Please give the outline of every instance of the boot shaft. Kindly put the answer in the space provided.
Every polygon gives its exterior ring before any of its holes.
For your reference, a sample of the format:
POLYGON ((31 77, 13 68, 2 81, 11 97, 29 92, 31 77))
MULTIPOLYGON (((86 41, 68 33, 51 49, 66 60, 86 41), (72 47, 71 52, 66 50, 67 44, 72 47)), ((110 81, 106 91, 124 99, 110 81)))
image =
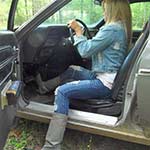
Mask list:
POLYGON ((61 146, 60 145, 63 139, 64 134, 68 118, 68 116, 63 114, 58 113, 54 113, 48 129, 46 136, 46 140, 45 144, 42 149, 43 150, 61 150, 61 146))

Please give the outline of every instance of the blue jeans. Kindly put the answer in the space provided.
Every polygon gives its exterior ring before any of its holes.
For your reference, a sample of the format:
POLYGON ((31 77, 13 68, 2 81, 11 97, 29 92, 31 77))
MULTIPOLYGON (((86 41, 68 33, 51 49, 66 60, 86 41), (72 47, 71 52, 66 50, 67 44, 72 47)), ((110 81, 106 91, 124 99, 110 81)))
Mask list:
POLYGON ((66 115, 68 114, 69 106, 69 99, 73 99, 77 100, 78 99, 87 101, 85 100, 89 99, 102 99, 107 98, 111 96, 111 90, 105 86, 103 84, 100 80, 96 78, 96 74, 93 72, 91 72, 91 71, 81 67, 76 69, 73 68, 73 67, 69 67, 61 76, 60 74, 60 79, 63 81, 71 80, 71 82, 66 83, 56 88, 55 93, 54 111, 58 113, 66 114, 66 115), (73 80, 75 81, 72 81, 73 80))

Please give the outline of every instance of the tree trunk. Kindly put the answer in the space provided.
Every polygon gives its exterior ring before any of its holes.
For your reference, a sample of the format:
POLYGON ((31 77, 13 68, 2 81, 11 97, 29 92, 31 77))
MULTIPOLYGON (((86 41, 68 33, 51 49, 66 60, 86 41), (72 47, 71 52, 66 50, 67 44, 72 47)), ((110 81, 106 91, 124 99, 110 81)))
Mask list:
POLYGON ((25 6, 26 18, 27 20, 29 18, 28 9, 27 0, 24 0, 25 4, 25 6))

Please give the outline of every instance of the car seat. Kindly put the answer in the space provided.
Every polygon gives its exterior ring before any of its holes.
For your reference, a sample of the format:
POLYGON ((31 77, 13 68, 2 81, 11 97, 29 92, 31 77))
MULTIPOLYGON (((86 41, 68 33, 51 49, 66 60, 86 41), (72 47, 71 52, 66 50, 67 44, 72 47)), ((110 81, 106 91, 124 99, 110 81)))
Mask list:
POLYGON ((70 107, 74 109, 74 108, 80 110, 98 113, 108 115, 118 116, 121 112, 122 104, 123 104, 124 90, 129 77, 131 72, 134 65, 134 63, 138 56, 142 51, 143 49, 142 50, 143 45, 148 37, 150 30, 150 21, 146 23, 140 36, 134 46, 128 54, 123 63, 117 74, 117 75, 113 84, 112 93, 112 94, 111 98, 107 99, 89 99, 85 101, 81 100, 71 100, 70 103, 70 107))

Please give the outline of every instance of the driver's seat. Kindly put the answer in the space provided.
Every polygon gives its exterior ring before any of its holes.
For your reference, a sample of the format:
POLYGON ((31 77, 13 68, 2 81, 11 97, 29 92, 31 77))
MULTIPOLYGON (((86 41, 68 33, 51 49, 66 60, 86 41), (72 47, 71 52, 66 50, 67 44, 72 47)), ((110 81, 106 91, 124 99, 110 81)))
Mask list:
POLYGON ((109 99, 89 99, 85 101, 81 100, 75 101, 76 100, 71 100, 70 105, 71 108, 73 108, 86 111, 94 112, 102 114, 109 115, 118 116, 121 112, 121 107, 123 103, 123 90, 126 85, 126 81, 127 81, 134 65, 134 63, 137 58, 138 54, 143 50, 143 46, 145 42, 148 37, 150 30, 150 21, 145 24, 145 25, 141 35, 140 36, 134 46, 125 59, 115 79, 112 90, 112 97, 109 99))

